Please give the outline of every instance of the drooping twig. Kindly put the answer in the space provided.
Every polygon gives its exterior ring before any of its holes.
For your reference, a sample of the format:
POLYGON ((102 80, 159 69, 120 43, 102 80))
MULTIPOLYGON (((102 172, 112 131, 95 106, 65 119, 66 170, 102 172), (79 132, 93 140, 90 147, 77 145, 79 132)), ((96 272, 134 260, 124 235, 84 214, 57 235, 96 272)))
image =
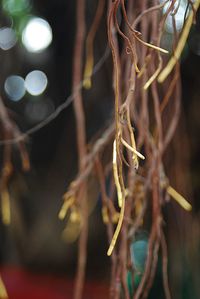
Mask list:
POLYGON ((95 35, 98 29, 100 21, 104 11, 105 4, 105 0, 99 0, 95 16, 86 40, 86 61, 83 79, 83 87, 87 89, 90 89, 92 84, 91 81, 91 77, 93 72, 94 60, 93 46, 95 35))
MULTIPOLYGON (((115 101, 114 108, 115 121, 101 138, 89 146, 89 150, 82 153, 84 163, 79 169, 76 179, 72 182, 64 196, 65 201, 60 213, 61 218, 65 217, 67 211, 79 203, 79 189, 87 182, 92 171, 96 171, 102 195, 103 206, 102 210, 103 220, 107 228, 110 244, 107 254, 112 256, 111 298, 119 298, 122 287, 125 298, 130 298, 126 283, 126 278, 128 266, 129 242, 139 228, 143 227, 144 218, 146 213, 150 213, 152 221, 149 228, 148 251, 144 272, 139 286, 134 292, 134 299, 146 298, 153 283, 157 266, 159 247, 162 252, 165 262, 167 253, 163 244, 162 217, 161 205, 164 204, 164 194, 169 193, 185 207, 187 202, 176 192, 172 191, 165 174, 164 165, 164 154, 173 136, 178 122, 180 110, 180 94, 179 67, 176 61, 175 72, 170 73, 172 80, 160 86, 156 80, 166 63, 161 54, 167 51, 161 47, 161 40, 164 33, 165 21, 169 14, 175 15, 179 9, 175 5, 175 0, 171 1, 163 15, 159 12, 169 0, 159 5, 153 0, 150 8, 147 0, 139 1, 130 5, 123 0, 108 1, 108 39, 112 54, 115 101), (113 166, 113 178, 112 189, 115 185, 119 211, 114 206, 114 191, 109 199, 105 187, 105 173, 107 168, 109 173, 113 166), (100 158, 105 146, 113 144, 113 159, 104 166, 100 158), (175 112, 169 116, 167 108, 171 104, 175 112), (139 166, 139 159, 145 159, 146 159, 139 166), (139 10, 139 16, 135 12, 135 6, 139 10), (120 23, 119 18, 120 11, 122 19, 120 23), (114 231, 114 225, 117 221, 117 225, 114 231), (137 25, 140 32, 135 29, 137 25), (170 118, 170 122, 164 123, 170 118)), ((163 262, 163 275, 166 297, 169 298, 166 280, 166 263, 163 262)), ((91 47, 97 27, 91 27, 92 37, 89 42, 91 47)), ((175 34, 174 41, 175 49, 178 44, 178 35, 175 34)), ((88 76, 89 80, 92 67, 91 58, 88 76)), ((90 51, 90 56, 94 54, 90 51)))

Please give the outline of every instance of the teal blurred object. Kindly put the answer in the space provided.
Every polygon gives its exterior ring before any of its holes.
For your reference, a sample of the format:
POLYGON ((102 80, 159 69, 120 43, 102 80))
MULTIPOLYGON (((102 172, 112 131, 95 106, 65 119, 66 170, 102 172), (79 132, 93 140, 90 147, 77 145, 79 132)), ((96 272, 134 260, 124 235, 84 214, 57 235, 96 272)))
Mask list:
POLYGON ((144 272, 145 264, 147 256, 148 248, 148 240, 146 239, 140 239, 142 240, 137 240, 132 243, 130 247, 131 253, 131 257, 132 263, 134 267, 134 271, 142 274, 144 272))
POLYGON ((144 272, 145 266, 148 250, 148 240, 147 238, 143 238, 143 239, 134 240, 130 246, 131 258, 132 264, 134 271, 134 278, 132 278, 132 272, 130 271, 127 272, 127 284, 129 291, 130 296, 132 297, 133 296, 134 288, 135 290, 138 286, 141 280, 142 276, 144 272))
POLYGON ((127 274, 127 284, 129 292, 130 297, 132 298, 133 296, 133 292, 134 290, 132 280, 132 275, 131 271, 128 271, 127 274))

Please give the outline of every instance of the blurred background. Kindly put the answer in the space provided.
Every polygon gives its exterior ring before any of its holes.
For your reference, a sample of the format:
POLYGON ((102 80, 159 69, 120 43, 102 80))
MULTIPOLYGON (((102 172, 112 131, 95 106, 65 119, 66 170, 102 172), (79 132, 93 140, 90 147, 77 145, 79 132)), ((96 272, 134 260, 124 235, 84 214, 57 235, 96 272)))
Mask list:
MULTIPOLYGON (((10 115, 23 133, 43 122, 41 127, 27 137, 26 142, 31 164, 30 171, 24 173, 21 168, 19 153, 15 144, 12 147, 12 159, 14 171, 9 182, 9 191, 11 198, 11 222, 8 226, 1 218, 0 223, 0 249, 1 273, 11 299, 12 298, 71 298, 73 279, 75 274, 77 259, 77 239, 80 231, 75 227, 69 232, 64 230, 67 222, 58 220, 58 213, 62 203, 62 196, 71 180, 75 177, 77 170, 77 161, 75 123, 71 102, 72 68, 75 30, 75 19, 76 1, 56 0, 2 0, 0 6, 0 82, 1 96, 10 115), (66 103, 66 108, 49 122, 43 123, 62 103, 66 103)), ((199 140, 200 124, 200 12, 197 12, 197 22, 193 26, 181 59, 182 103, 181 120, 171 149, 178 164, 178 171, 173 171, 173 163, 169 156, 168 166, 175 178, 177 185, 184 180, 185 184, 179 188, 193 204, 193 211, 189 214, 183 211, 174 203, 170 203, 164 212, 166 220, 166 232, 169 250, 169 272, 174 298, 196 299, 200 298, 200 206, 199 202, 200 186, 200 144, 199 140)), ((108 242, 104 225, 102 224, 100 199, 94 178, 91 182, 89 197, 92 212, 90 216, 87 271, 86 298, 107 298, 111 263, 106 255, 108 242)), ((107 54, 105 61, 93 76, 93 89, 83 92, 84 106, 86 115, 87 137, 88 143, 100 129, 104 128, 113 114, 112 71, 111 55, 107 54)), ((95 39, 95 61, 98 62, 105 54, 107 45, 106 16, 105 11, 95 39)), ((87 0, 86 13, 87 32, 89 30, 97 5, 97 0, 87 0)), ((166 30, 163 42, 166 48, 170 48, 173 33, 171 20, 166 22, 166 30)), ((176 16, 177 28, 182 29, 186 1, 182 1, 176 16)), ((162 298, 162 291, 158 291, 161 279, 157 276, 150 298, 162 298)), ((3 156, 3 146, 0 146, 0 152, 3 156)))

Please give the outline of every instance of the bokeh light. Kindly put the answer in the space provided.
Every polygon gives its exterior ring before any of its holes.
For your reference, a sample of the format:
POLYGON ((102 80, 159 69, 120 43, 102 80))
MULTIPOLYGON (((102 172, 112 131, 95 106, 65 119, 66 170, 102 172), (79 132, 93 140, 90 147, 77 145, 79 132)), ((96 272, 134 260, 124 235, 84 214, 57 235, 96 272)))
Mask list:
POLYGON ((48 22, 42 18, 34 17, 29 20, 24 29, 22 33, 22 40, 23 44, 28 51, 31 52, 35 53, 40 52, 46 49, 50 44, 52 40, 52 31, 50 26, 48 22))
POLYGON ((25 85, 26 89, 31 95, 36 96, 37 96, 43 93, 47 86, 48 82, 47 76, 46 76, 44 72, 38 70, 34 70, 27 75, 25 79, 25 85))
POLYGON ((37 101, 33 101, 29 100, 26 105, 25 108, 25 116, 28 122, 32 124, 38 123, 39 122, 45 119, 48 115, 52 113, 55 109, 54 105, 51 99, 46 98, 44 99, 38 99, 37 101))
POLYGON ((8 50, 10 49, 16 44, 17 40, 15 32, 12 28, 6 27, 2 27, 4 28, 0 28, 0 48, 3 50, 8 50))
POLYGON ((3 0, 2 3, 3 9, 9 14, 13 16, 17 16, 26 11, 30 8, 30 1, 28 0, 3 0))
MULTIPOLYGON (((180 0, 180 3, 179 1, 175 2, 173 11, 175 14, 174 13, 174 18, 176 26, 176 29, 178 32, 181 31, 184 24, 184 18, 187 17, 189 10, 187 11, 187 15, 185 16, 186 11, 187 7, 187 1, 183 0, 180 0)), ((167 16, 165 24, 165 28, 167 32, 172 34, 174 33, 173 18, 172 14, 171 13, 167 16)), ((164 7, 163 9, 163 13, 165 13, 167 10, 170 4, 171 3, 167 3, 164 7)), ((165 1, 161 0, 160 2, 164 2, 165 1)))
POLYGON ((25 87, 24 80, 22 77, 15 75, 10 75, 6 80, 4 85, 4 89, 9 99, 13 101, 18 101, 24 97, 26 91, 25 87))

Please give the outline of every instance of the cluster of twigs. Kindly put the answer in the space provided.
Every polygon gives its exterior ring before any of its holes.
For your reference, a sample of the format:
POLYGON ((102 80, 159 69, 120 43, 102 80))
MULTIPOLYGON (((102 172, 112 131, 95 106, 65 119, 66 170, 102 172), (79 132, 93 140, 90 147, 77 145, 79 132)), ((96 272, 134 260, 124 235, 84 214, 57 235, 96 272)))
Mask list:
MULTIPOLYGON (((108 40, 112 54, 113 62, 113 80, 115 99, 115 118, 110 126, 98 140, 87 151, 84 112, 82 104, 81 91, 74 100, 74 105, 77 124, 77 139, 79 155, 79 171, 76 179, 72 182, 64 196, 64 203, 60 213, 60 218, 64 218, 69 209, 76 207, 80 215, 76 219, 82 223, 82 230, 79 243, 79 258, 77 280, 75 291, 75 299, 81 298, 84 276, 84 268, 86 260, 87 232, 88 219, 86 198, 87 190, 87 182, 92 171, 96 172, 98 177, 102 196, 102 213, 104 222, 107 226, 110 245, 107 253, 112 258, 111 285, 110 298, 120 298, 122 288, 125 299, 130 297, 126 279, 128 270, 134 271, 134 265, 130 265, 130 254, 129 245, 138 229, 142 227, 147 213, 151 213, 151 223, 149 231, 147 259, 145 265, 145 270, 140 283, 133 296, 136 299, 147 297, 155 276, 159 249, 162 253, 163 285, 166 298, 171 298, 167 274, 167 248, 163 228, 162 207, 171 195, 185 210, 191 210, 191 205, 176 191, 171 187, 164 166, 164 154, 174 134, 179 118, 181 93, 180 89, 179 60, 200 1, 187 1, 191 9, 181 32, 177 32, 175 18, 179 1, 153 1, 140 0, 130 1, 120 0, 108 1, 106 7, 104 1, 99 0, 95 17, 86 42, 86 65, 84 79, 84 87, 91 88, 91 78, 94 58, 93 53, 94 39, 103 11, 107 10, 107 20, 108 40), (165 28, 165 20, 171 15, 174 31, 172 48, 169 52, 161 47, 161 43, 165 28), (109 143, 113 143, 112 167, 110 167, 111 161, 105 165, 102 158, 105 149, 109 143), (110 192, 106 191, 106 179, 111 175, 110 192), (163 6, 167 4, 167 8, 163 14, 163 6), (119 205, 116 209, 116 197, 119 205)), ((74 88, 81 79, 85 21, 84 16, 84 0, 77 0, 77 27, 74 62, 74 88)))

